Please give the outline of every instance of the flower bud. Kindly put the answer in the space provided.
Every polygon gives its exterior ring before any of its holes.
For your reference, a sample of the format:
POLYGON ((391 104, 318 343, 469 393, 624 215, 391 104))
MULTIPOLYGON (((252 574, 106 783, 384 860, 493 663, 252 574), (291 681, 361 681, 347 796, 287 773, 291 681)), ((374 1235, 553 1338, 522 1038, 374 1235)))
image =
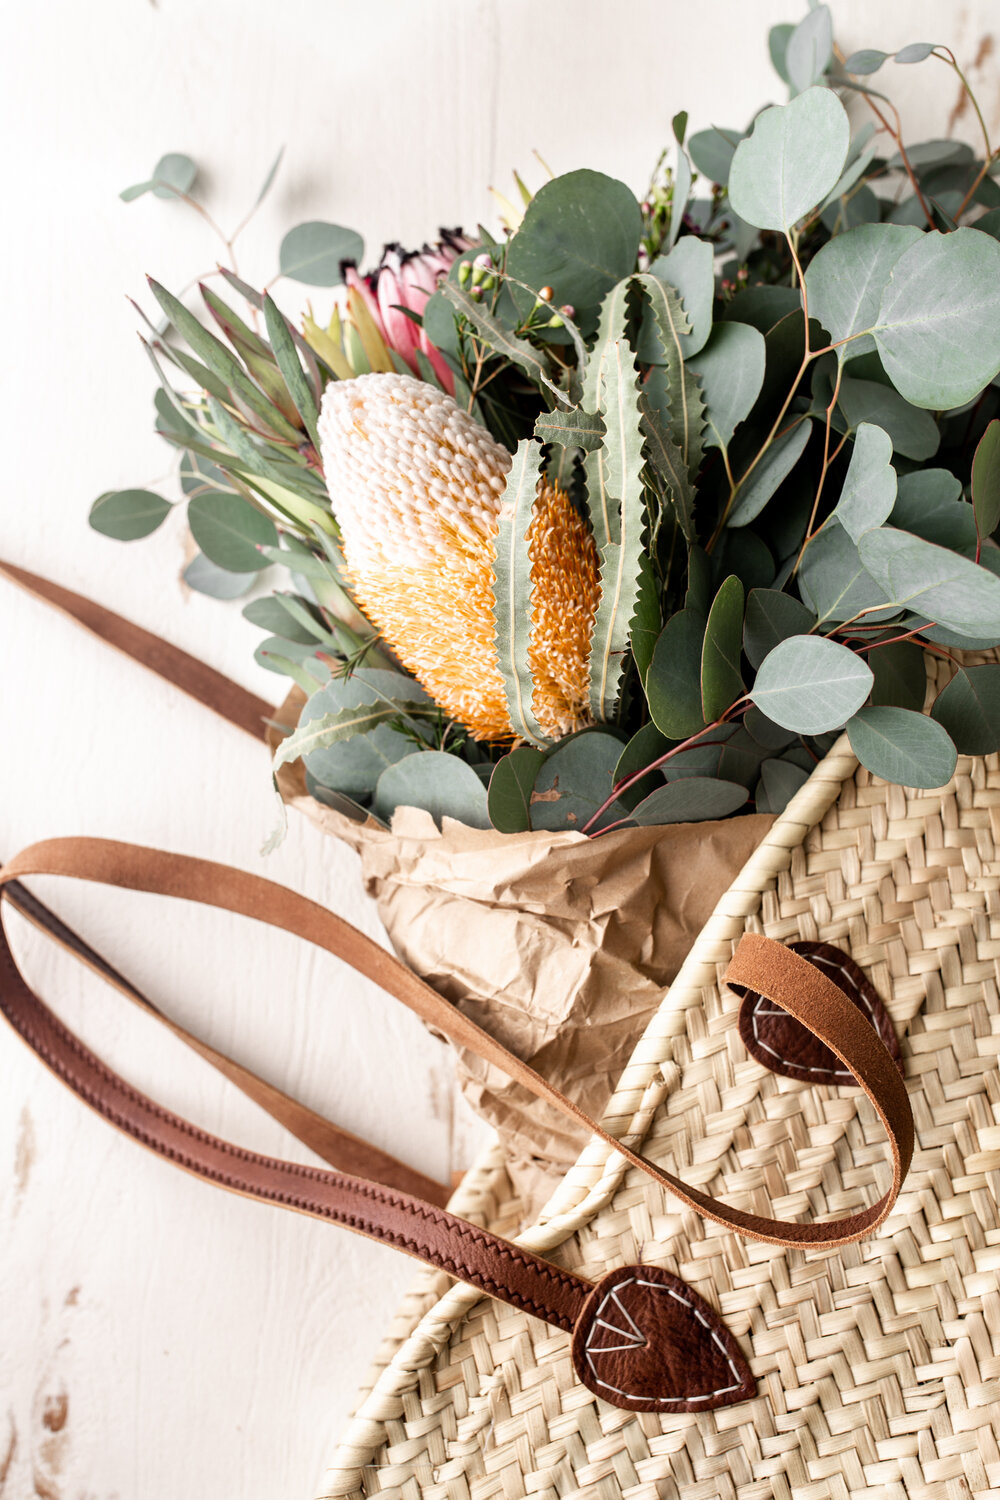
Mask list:
POLYGON ((538 295, 539 300, 546 303, 551 301, 554 295, 553 288, 549 285, 545 285, 539 290, 538 295))

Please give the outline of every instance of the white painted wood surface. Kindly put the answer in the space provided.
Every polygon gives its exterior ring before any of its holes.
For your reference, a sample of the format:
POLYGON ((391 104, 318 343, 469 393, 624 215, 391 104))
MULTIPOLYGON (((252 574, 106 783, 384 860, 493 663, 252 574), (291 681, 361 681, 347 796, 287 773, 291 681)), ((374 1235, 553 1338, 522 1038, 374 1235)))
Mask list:
MULTIPOLYGON (((139 294, 144 269, 176 288, 213 264, 217 250, 201 222, 173 203, 116 199, 167 150, 185 150, 201 161, 210 210, 230 227, 252 199, 279 144, 288 148, 276 191, 241 243, 240 269, 257 284, 273 274, 280 232, 306 217, 330 218, 362 228, 373 251, 388 237, 414 244, 445 224, 491 218, 488 183, 507 189, 513 165, 535 182, 534 147, 558 170, 592 164, 643 188, 674 111, 687 106, 694 126, 741 123, 777 89, 766 62, 765 27, 797 12, 782 0, 692 6, 673 0, 386 0, 358 7, 339 0, 95 0, 6 7, 1 111, 5 126, 3 555, 94 596, 273 698, 281 684, 250 661, 257 633, 230 607, 185 592, 178 580, 185 546, 180 525, 126 548, 87 530, 86 507, 104 488, 164 481, 171 460, 150 429, 151 382, 123 293, 139 294)), ((309 1500, 382 1329, 413 1271, 403 1258, 320 1224, 221 1194, 152 1159, 86 1112, 4 1031, 0 1031, 0 1495, 5 1500, 168 1500, 309 1500)), ((258 852, 275 819, 264 751, 2 582, 0 855, 51 834, 98 833, 210 856, 287 881, 375 933, 353 856, 296 818, 280 851, 266 860, 258 852)), ((456 1110, 445 1051, 371 987, 288 939, 218 915, 48 881, 38 891, 174 1015, 343 1123, 437 1175, 464 1164, 480 1131, 456 1110)), ((204 1067, 15 919, 10 922, 30 977, 128 1077, 207 1126, 268 1151, 304 1154, 204 1067)), ((844 48, 937 38, 971 61, 993 129, 1000 123, 987 35, 1000 22, 995 1, 833 0, 844 48)), ((935 64, 889 71, 906 119, 925 136, 945 133, 957 94, 951 76, 935 64)))

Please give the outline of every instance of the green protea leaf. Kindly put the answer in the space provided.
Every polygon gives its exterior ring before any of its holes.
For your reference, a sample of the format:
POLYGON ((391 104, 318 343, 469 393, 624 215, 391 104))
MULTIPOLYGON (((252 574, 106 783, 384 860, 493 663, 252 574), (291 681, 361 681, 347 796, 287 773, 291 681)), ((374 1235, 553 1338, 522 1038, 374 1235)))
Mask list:
POLYGON ((317 452, 321 449, 317 426, 318 412, 315 394, 303 372, 295 346, 285 320, 270 295, 264 297, 264 316, 274 355, 286 388, 317 452))
POLYGON ((276 435, 297 446, 302 436, 255 385, 235 355, 201 323, 181 302, 158 283, 150 278, 150 286, 163 311, 194 352, 229 389, 233 398, 237 398, 276 435))

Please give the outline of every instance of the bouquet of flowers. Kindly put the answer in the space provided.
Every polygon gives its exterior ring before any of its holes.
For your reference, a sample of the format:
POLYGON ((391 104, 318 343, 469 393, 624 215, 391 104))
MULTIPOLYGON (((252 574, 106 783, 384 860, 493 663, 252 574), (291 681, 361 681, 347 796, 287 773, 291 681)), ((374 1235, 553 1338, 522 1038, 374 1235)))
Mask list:
MULTIPOLYGON (((467 912, 421 946, 418 918, 451 909, 470 891, 442 865, 478 859, 479 896, 496 881, 495 906, 539 913, 545 896, 526 893, 526 873, 556 849, 580 871, 580 834, 610 850, 587 868, 588 890, 630 849, 642 848, 642 870, 616 900, 626 915, 667 825, 710 825, 709 850, 722 820, 745 825, 719 886, 753 845, 756 814, 780 813, 840 733, 872 774, 913 787, 938 787, 951 779, 958 755, 1000 748, 1000 665, 962 655, 1000 645, 1000 157, 982 121, 983 151, 950 139, 907 145, 881 84, 890 64, 962 71, 948 49, 927 43, 842 57, 823 4, 798 22, 771 31, 770 52, 790 99, 762 110, 747 130, 714 128, 689 135, 684 113, 644 195, 595 170, 570 171, 502 206, 502 223, 410 252, 391 245, 365 275, 361 237, 330 223, 299 224, 281 243, 281 275, 334 291, 332 308, 293 320, 228 266, 219 269, 225 295, 204 282, 202 316, 153 281, 164 322, 145 343, 158 375, 157 430, 178 452, 189 527, 201 552, 186 572, 191 585, 232 598, 278 567, 291 581, 246 605, 244 615, 267 632, 256 659, 295 685, 278 719, 275 766, 284 789, 336 814, 335 830, 369 852, 368 875, 399 951, 458 1000, 497 995, 476 972, 467 912), (448 857, 432 870, 399 851, 416 826, 398 810, 421 810, 421 860, 436 819, 448 857), (927 656, 948 660, 948 684, 928 702, 927 656)), ((513 938, 525 994, 506 1038, 536 1057, 577 1011, 585 985, 574 979, 537 1034, 524 1035, 546 969, 524 936, 513 938)), ((123 540, 149 534, 175 507, 137 489, 100 497, 91 524, 123 540)), ((684 951, 675 931, 669 959, 645 958, 629 1028, 635 1035, 684 951)), ((194 204, 194 163, 172 155, 126 197, 154 191, 194 204)), ((579 1080, 606 1092, 619 1039, 603 1033, 604 1070, 578 1058, 579 1080)))

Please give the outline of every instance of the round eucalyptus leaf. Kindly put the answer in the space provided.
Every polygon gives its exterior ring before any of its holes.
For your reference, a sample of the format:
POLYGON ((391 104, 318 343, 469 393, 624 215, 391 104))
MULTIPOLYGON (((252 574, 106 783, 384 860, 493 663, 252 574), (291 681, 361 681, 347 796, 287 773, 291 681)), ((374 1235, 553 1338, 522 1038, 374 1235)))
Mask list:
POLYGON ((618 282, 634 271, 642 230, 641 211, 633 193, 624 183, 596 171, 581 169, 553 179, 541 188, 526 209, 522 222, 508 247, 506 267, 509 276, 535 289, 551 285, 554 305, 571 304, 576 310, 577 321, 589 332, 601 301, 618 282))
POLYGON ((925 468, 900 477, 896 502, 889 518, 892 526, 957 552, 974 552, 977 539, 976 522, 973 507, 961 497, 961 483, 949 469, 925 468))
POLYGON ((187 156, 179 153, 167 153, 157 162, 152 179, 152 191, 154 195, 163 198, 171 198, 181 194, 189 194, 197 176, 197 167, 194 161, 187 156))
POLYGON ((538 772, 544 760, 544 753, 526 745, 512 750, 500 759, 492 769, 488 786, 488 809, 491 825, 501 833, 515 833, 528 831, 531 827, 530 800, 538 772))
POLYGON ((789 803, 809 778, 809 772, 792 762, 775 757, 763 762, 760 768, 760 778, 755 795, 756 811, 778 814, 784 812, 789 803))
POLYGON ((739 483, 733 508, 729 517, 729 527, 738 528, 746 526, 757 517, 799 460, 808 442, 811 430, 811 421, 807 418, 797 422, 777 438, 746 478, 739 483))
POLYGON ((837 353, 840 360, 851 359, 875 348, 874 338, 869 334, 856 337, 875 325, 882 296, 896 263, 905 252, 923 237, 917 227, 880 224, 863 224, 835 236, 811 260, 804 276, 811 317, 816 319, 839 346, 837 353))
POLYGON ((808 88, 786 106, 772 106, 758 116, 751 135, 736 149, 729 177, 729 195, 734 211, 755 227, 786 232, 827 197, 841 175, 850 145, 850 130, 847 114, 834 93, 824 87, 808 88))
POLYGON ((243 573, 259 570, 262 565, 261 547, 278 547, 278 534, 274 523, 238 494, 213 493, 193 497, 188 504, 188 521, 196 542, 209 560, 219 567, 232 572, 243 573))
POLYGON ((920 43, 908 44, 894 54, 894 59, 896 63, 905 65, 918 63, 926 59, 934 50, 938 44, 922 42, 920 43))
POLYGON ((892 604, 884 591, 866 569, 857 545, 840 525, 825 525, 806 548, 799 570, 799 585, 804 601, 821 622, 850 620, 862 611, 872 611, 886 605, 883 615, 868 613, 865 620, 870 624, 877 618, 887 618, 898 612, 899 606, 892 604))
MULTIPOLYGON (((310 631, 300 618, 285 606, 283 594, 277 593, 255 600, 243 608, 242 615, 251 623, 273 635, 291 642, 315 647, 318 643, 318 631, 310 631)), ((308 613, 313 613, 306 601, 297 600, 308 613)), ((317 617, 317 627, 322 628, 317 617)))
POLYGON ((677 158, 674 176, 670 223, 664 244, 668 250, 675 245, 680 234, 690 196, 693 179, 693 172, 688 154, 683 148, 683 142, 678 141, 677 158))
MULTIPOLYGON (((386 722, 371 730, 312 751, 305 756, 306 769, 324 785, 354 798, 370 796, 382 772, 389 766, 414 753, 414 741, 386 722)), ((351 709, 382 703, 386 700, 420 702, 427 696, 417 684, 403 674, 361 667, 348 677, 333 677, 309 697, 300 717, 300 729, 319 719, 351 709)), ((280 642, 285 654, 300 652, 305 657, 313 654, 316 648, 280 642)))
POLYGON ((1000 664, 986 664, 960 669, 937 697, 931 710, 932 716, 948 732, 960 754, 989 755, 1000 749, 1000 664))
POLYGON ((867 770, 887 781, 914 788, 934 788, 946 785, 954 773, 957 757, 955 745, 941 723, 919 712, 895 707, 870 706, 860 710, 848 721, 847 730, 852 750, 867 770))
POLYGON ((1000 633, 1000 577, 950 550, 887 526, 864 534, 858 547, 863 566, 891 601, 907 607, 944 627, 976 639, 1000 633))
MULTIPOLYGON (((678 338, 682 358, 686 361, 703 349, 712 330, 712 317, 715 292, 714 251, 711 242, 694 235, 685 235, 668 254, 658 256, 649 267, 649 274, 673 287, 680 297, 691 330, 678 338)), ((646 307, 636 349, 637 358, 644 363, 658 362, 663 356, 656 330, 652 311, 646 307)))
POLYGON ((144 195, 152 190, 154 186, 152 179, 132 185, 121 191, 118 195, 123 202, 130 202, 144 195))
POLYGON ((713 127, 693 135, 688 142, 688 151, 696 169, 711 182, 726 186, 736 148, 744 137, 742 132, 713 127))
MULTIPOLYGON (((947 166, 954 166, 963 162, 971 164, 974 160, 974 153, 967 143, 951 138, 941 138, 918 143, 907 147, 907 160, 923 182, 928 178, 934 183, 932 174, 947 166)), ((887 169, 906 170, 902 155, 898 152, 886 162, 887 169)), ((964 186, 970 185, 974 171, 964 186)))
POLYGON ((429 812, 440 826, 443 818, 448 817, 473 828, 490 828, 487 790, 472 768, 456 756, 444 752, 428 750, 408 754, 385 769, 376 782, 373 804, 376 814, 387 822, 400 807, 415 807, 429 812))
POLYGON ((184 582, 194 591, 216 599, 229 600, 239 598, 251 589, 259 577, 259 572, 235 573, 218 567, 200 552, 185 568, 183 574, 184 582))
POLYGON ((653 791, 632 810, 630 817, 636 823, 643 826, 698 822, 725 818, 747 802, 747 789, 737 783, 700 776, 690 776, 671 781, 653 791))
POLYGON ((961 228, 951 233, 928 232, 902 254, 884 291, 873 332, 885 370, 901 395, 916 406, 938 410, 959 406, 973 399, 1000 371, 1000 242, 972 228, 961 228))
POLYGON ((736 574, 747 592, 754 588, 765 588, 773 585, 777 571, 772 553, 762 537, 752 529, 725 527, 711 557, 711 577, 714 587, 731 574, 736 574))
POLYGON ((867 659, 874 675, 872 702, 876 706, 899 707, 918 711, 922 710, 926 693, 927 672, 924 648, 916 642, 912 641, 890 641, 868 652, 867 659))
POLYGON ((891 386, 880 380, 859 379, 845 376, 841 381, 838 408, 850 431, 856 431, 864 421, 882 427, 890 437, 894 451, 908 458, 923 462, 936 453, 941 441, 940 429, 931 413, 911 404, 891 386))
POLYGON ((790 595, 774 589, 754 588, 748 594, 744 628, 744 651, 754 667, 759 667, 764 658, 778 644, 789 636, 807 634, 816 623, 816 616, 799 600, 790 595))
MULTIPOLYGON (((565 740, 546 755, 544 763, 538 771, 530 801, 532 827, 536 829, 581 831, 612 792, 614 772, 622 752, 622 742, 615 736, 600 730, 588 730, 565 740)), ((594 826, 598 828, 627 815, 627 807, 615 801, 594 826)))
POLYGON ((863 184, 848 195, 841 195, 836 190, 823 210, 821 217, 822 222, 832 235, 839 236, 850 229, 872 223, 879 223, 881 216, 881 205, 875 193, 863 184))
POLYGON ((883 524, 889 517, 896 499, 897 485, 896 473, 891 464, 892 444, 890 437, 880 426, 862 422, 857 429, 850 460, 840 496, 832 513, 856 543, 865 531, 883 524))
POLYGON ((744 692, 740 666, 744 601, 744 588, 738 577, 730 574, 720 586, 709 612, 702 649, 701 666, 701 680, 703 715, 707 723, 721 716, 744 692))
POLYGON ((786 53, 789 40, 796 27, 793 23, 780 23, 771 27, 768 34, 768 46, 770 58, 773 66, 784 83, 790 84, 786 63, 786 53))
MULTIPOLYGON (((613 783, 617 784, 648 768, 673 746, 674 742, 663 735, 651 719, 635 733, 624 748, 613 772, 613 783)), ((620 794, 620 801, 631 808, 663 780, 661 769, 657 768, 620 794)))
POLYGON ((724 321, 734 321, 752 326, 765 335, 778 323, 789 314, 795 313, 801 316, 802 306, 801 293, 788 287, 759 285, 748 287, 737 293, 724 309, 722 316, 724 321))
MULTIPOLYGON (((749 792, 755 785, 759 777, 761 764, 768 754, 767 750, 751 736, 743 725, 737 725, 733 733, 722 746, 717 770, 719 778, 740 784, 749 792)), ((717 738, 714 730, 705 736, 706 740, 717 738)))
POLYGON ((794 28, 787 42, 784 61, 789 83, 793 89, 800 93, 820 81, 833 56, 833 37, 832 20, 829 8, 821 4, 810 10, 794 28))
POLYGON ((1000 207, 991 210, 978 219, 975 226, 980 231, 988 234, 996 239, 1000 239, 1000 207))
POLYGON ((843 65, 844 73, 855 76, 868 76, 878 71, 890 54, 876 49, 861 49, 848 56, 843 65))
POLYGON ((751 738, 764 750, 774 751, 784 748, 796 738, 795 733, 777 724, 760 711, 755 705, 751 704, 743 718, 743 726, 751 738))
POLYGON ((707 428, 704 441, 706 445, 727 448, 737 427, 749 414, 760 392, 764 380, 766 346, 763 335, 755 327, 737 322, 724 321, 717 324, 701 353, 688 361, 688 367, 700 378, 706 409, 707 428))
POLYGON ((972 496, 974 513, 978 537, 985 538, 991 536, 1000 524, 1000 420, 994 419, 988 425, 976 449, 972 469, 972 496))
POLYGON ((819 734, 842 726, 868 698, 873 682, 873 674, 863 659, 843 645, 824 637, 803 635, 790 637, 773 648, 761 664, 750 692, 751 700, 773 721, 800 734, 819 734))
POLYGON ((89 513, 89 523, 92 528, 104 535, 123 541, 141 539, 153 533, 162 523, 173 505, 154 492, 139 489, 105 492, 94 502, 89 513))
POLYGON ((308 221, 290 229, 282 240, 279 253, 279 265, 282 274, 303 284, 314 286, 335 286, 343 282, 342 264, 348 260, 359 264, 364 252, 364 241, 355 231, 322 221, 308 221))
POLYGON ((706 615, 693 608, 680 610, 669 619, 660 634, 645 678, 645 688, 651 717, 662 733, 671 739, 682 740, 697 732, 705 723, 702 706, 700 666, 706 623, 706 615))

